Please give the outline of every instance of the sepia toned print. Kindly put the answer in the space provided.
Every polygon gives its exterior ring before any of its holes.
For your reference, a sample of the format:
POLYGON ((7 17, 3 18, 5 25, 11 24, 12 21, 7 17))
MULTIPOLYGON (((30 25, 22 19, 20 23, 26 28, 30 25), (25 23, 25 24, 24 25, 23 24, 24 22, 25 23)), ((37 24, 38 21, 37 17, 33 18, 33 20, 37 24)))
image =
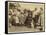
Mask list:
POLYGON ((17 32, 43 32, 44 30, 44 4, 36 3, 31 3, 25 2, 27 3, 19 2, 8 2, 8 32, 12 32, 16 33, 17 32))

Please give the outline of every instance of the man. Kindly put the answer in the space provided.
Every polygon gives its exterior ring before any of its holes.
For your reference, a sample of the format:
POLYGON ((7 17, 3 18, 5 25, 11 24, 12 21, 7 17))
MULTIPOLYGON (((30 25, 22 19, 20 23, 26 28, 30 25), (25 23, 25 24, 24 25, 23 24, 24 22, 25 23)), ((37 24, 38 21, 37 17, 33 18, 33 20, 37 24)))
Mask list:
POLYGON ((13 23, 14 25, 18 25, 19 24, 19 20, 18 15, 19 17, 20 12, 16 11, 18 10, 16 9, 15 8, 12 14, 13 16, 13 23))
POLYGON ((13 10, 11 8, 8 13, 8 26, 11 27, 12 25, 12 14, 13 10))
POLYGON ((41 18, 40 17, 41 13, 41 9, 39 7, 34 13, 33 11, 33 16, 34 28, 38 27, 36 26, 41 26, 40 20, 41 18))

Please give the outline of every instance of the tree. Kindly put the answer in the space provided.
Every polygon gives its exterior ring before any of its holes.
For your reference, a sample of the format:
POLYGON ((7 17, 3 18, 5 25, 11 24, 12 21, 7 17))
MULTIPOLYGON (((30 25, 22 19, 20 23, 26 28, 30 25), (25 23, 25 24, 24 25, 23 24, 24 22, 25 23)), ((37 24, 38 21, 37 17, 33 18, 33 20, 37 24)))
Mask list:
POLYGON ((16 6, 12 3, 9 3, 9 9, 11 9, 15 7, 16 6))
POLYGON ((12 9, 20 7, 20 4, 18 3, 13 4, 15 3, 9 3, 9 9, 12 9))

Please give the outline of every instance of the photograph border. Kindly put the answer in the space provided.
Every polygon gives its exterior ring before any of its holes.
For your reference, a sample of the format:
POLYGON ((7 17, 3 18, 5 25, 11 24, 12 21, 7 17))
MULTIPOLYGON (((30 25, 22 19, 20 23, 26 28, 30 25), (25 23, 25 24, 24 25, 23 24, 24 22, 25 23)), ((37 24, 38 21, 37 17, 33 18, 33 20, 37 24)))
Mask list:
POLYGON ((31 3, 40 4, 44 4, 44 31, 41 32, 45 32, 45 3, 41 2, 33 2, 21 1, 5 1, 5 34, 18 34, 29 33, 42 33, 40 32, 24 32, 14 33, 16 32, 12 33, 8 33, 8 2, 18 2, 27 3, 31 3))

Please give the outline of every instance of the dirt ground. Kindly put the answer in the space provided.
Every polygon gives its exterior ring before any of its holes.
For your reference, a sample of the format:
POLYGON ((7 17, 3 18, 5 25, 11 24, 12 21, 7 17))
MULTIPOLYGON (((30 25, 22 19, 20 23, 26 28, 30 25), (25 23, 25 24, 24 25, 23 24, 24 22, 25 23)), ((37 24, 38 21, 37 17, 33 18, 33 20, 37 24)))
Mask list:
POLYGON ((25 26, 13 26, 7 29, 9 30, 7 31, 12 32, 35 32, 40 30, 37 30, 39 29, 29 28, 25 26))

